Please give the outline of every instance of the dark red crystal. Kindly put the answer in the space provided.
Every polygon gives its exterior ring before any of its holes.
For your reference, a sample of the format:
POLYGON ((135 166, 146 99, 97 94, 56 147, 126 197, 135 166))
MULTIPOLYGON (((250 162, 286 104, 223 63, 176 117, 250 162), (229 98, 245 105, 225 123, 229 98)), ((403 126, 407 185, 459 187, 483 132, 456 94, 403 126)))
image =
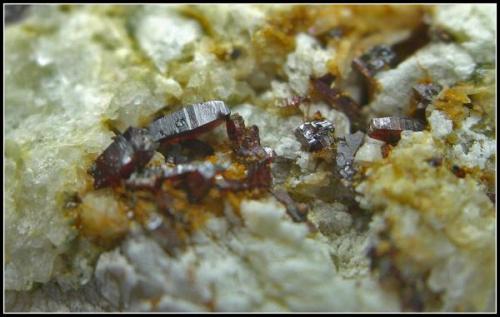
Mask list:
POLYGON ((152 140, 147 130, 129 127, 126 132, 121 135, 116 136, 113 142, 96 160, 89 172, 94 178, 94 186, 96 189, 108 186, 112 186, 120 183, 121 179, 127 178, 136 170, 145 166, 152 157, 157 146, 152 140))
POLYGON ((260 143, 259 130, 257 126, 253 125, 247 128, 242 117, 238 114, 234 114, 227 120, 226 127, 228 136, 233 150, 238 156, 247 158, 248 159, 259 159, 267 157, 267 153, 261 145, 260 143))
POLYGON ((373 138, 389 143, 394 144, 398 142, 401 136, 401 132, 404 130, 421 131, 424 127, 422 123, 416 120, 411 119, 407 118, 393 117, 384 117, 380 118, 375 118, 371 119, 369 124, 368 131, 368 135, 373 138))

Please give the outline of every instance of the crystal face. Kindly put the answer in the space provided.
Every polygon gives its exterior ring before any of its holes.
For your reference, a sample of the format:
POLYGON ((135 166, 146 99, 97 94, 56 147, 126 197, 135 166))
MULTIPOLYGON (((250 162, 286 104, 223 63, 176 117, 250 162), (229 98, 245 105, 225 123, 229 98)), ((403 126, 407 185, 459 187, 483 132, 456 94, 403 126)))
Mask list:
POLYGON ((172 113, 153 122, 148 128, 152 136, 154 141, 159 141, 164 142, 170 140, 180 140, 183 136, 189 138, 197 134, 207 131, 224 122, 224 119, 230 115, 230 111, 222 101, 208 101, 203 103, 195 104, 187 106, 176 112, 172 113))

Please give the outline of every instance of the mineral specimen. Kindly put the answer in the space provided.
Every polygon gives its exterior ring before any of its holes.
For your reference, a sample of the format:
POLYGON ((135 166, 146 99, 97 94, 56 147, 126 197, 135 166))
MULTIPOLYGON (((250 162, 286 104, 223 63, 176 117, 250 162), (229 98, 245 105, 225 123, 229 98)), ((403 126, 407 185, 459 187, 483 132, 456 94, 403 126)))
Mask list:
POLYGON ((305 150, 310 151, 318 151, 322 149, 330 146, 332 142, 332 135, 335 129, 332 123, 326 120, 322 121, 315 121, 307 122, 299 126, 295 131, 295 135, 305 150))
MULTIPOLYGON (((212 6, 208 5, 128 6, 31 5, 21 20, 5 26, 5 207, 5 311, 82 312, 307 311, 357 312, 362 311, 495 311, 495 212, 494 205, 496 177, 495 64, 496 6, 471 4, 426 6, 278 5, 212 6), (390 144, 368 137, 355 154, 356 177, 344 178, 334 166, 339 153, 350 154, 349 133, 366 130, 367 118, 413 116, 414 86, 431 83, 445 88, 428 104, 421 122, 427 122, 426 131, 402 131, 398 144, 390 144), (162 144, 148 163, 127 178, 114 174, 124 185, 96 190, 88 183, 94 181, 86 172, 91 162, 111 144, 114 131, 118 154, 133 157, 132 143, 142 144, 122 136, 128 127, 148 128, 162 144), (164 120, 149 128, 150 118, 181 109, 169 105, 186 105, 214 99, 223 101, 244 118, 246 125, 229 122, 234 127, 228 143, 223 129, 216 129, 194 140, 212 124, 182 129, 193 122, 164 120), (373 75, 374 98, 366 98, 352 59, 378 45, 390 45, 397 58, 373 75), (293 131, 300 125, 317 119, 332 122, 336 144, 314 153, 303 150, 293 131), (427 44, 426 26, 447 34, 427 44), (165 179, 161 167, 173 171, 176 165, 185 169, 165 179), (298 214, 306 204, 311 207, 304 222, 298 214), (202 164, 215 167, 215 175, 203 173, 202 164), (285 198, 275 194, 277 186, 288 193, 285 198), (316 224, 320 231, 309 231, 308 222, 316 224), (278 160, 274 160, 267 146, 275 150, 278 160), (162 140, 161 131, 175 134, 162 140), (366 256, 369 245, 377 251, 366 256)), ((215 126, 225 119, 210 115, 215 126)))
POLYGON ((384 117, 378 118, 371 119, 368 129, 368 135, 373 138, 384 141, 390 143, 396 143, 400 138, 401 132, 404 130, 420 131, 424 128, 423 124, 415 120, 411 119, 396 117, 384 117))
POLYGON ((148 131, 144 129, 139 129, 130 127, 125 133, 117 136, 113 142, 96 160, 89 172, 94 178, 94 187, 98 189, 106 186, 115 185, 120 182, 121 179, 126 178, 136 170, 146 165, 152 157, 157 145, 151 138, 148 131))

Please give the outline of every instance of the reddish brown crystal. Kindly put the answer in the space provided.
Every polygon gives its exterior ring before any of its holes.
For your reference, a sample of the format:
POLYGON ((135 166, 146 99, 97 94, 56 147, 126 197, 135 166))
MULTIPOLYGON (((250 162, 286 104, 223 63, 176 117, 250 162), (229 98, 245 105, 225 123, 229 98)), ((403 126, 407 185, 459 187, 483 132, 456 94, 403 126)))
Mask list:
POLYGON ((146 165, 154 154, 157 144, 153 142, 147 130, 134 128, 130 127, 124 134, 116 136, 113 142, 96 160, 89 172, 94 178, 94 186, 96 189, 117 184, 123 179, 128 177, 136 170, 146 165))
POLYGON ((429 33, 429 25, 425 23, 420 23, 411 33, 409 37, 395 44, 391 47, 395 54, 396 55, 395 60, 396 65, 400 63, 406 59, 420 49, 429 43, 431 39, 429 33))
POLYGON ((362 94, 361 103, 365 104, 372 100, 376 92, 378 86, 374 77, 379 71, 393 67, 396 63, 396 55, 389 46, 383 45, 379 46, 376 46, 366 53, 357 58, 354 59, 352 63, 352 68, 359 73, 362 77, 360 84, 362 94))
POLYGON ((247 177, 246 182, 250 188, 267 188, 271 187, 272 183, 272 175, 271 171, 270 164, 272 158, 270 157, 260 161, 251 163, 248 169, 248 173, 247 177))
POLYGON ((368 135, 373 138, 389 143, 394 144, 398 142, 402 131, 405 130, 420 131, 424 128, 422 123, 416 120, 406 118, 394 117, 384 117, 378 118, 371 119, 369 124, 368 131, 368 135))
POLYGON ((385 45, 377 45, 359 57, 353 60, 352 65, 353 69, 362 75, 363 79, 361 83, 362 93, 362 99, 361 103, 365 104, 372 100, 379 87, 375 79, 375 75, 381 71, 393 68, 395 67, 429 42, 430 38, 428 32, 429 26, 424 23, 420 23, 412 32, 409 37, 391 46, 385 45))
POLYGON ((349 118, 354 125, 358 125, 360 121, 361 115, 360 110, 360 106, 348 95, 336 88, 331 88, 331 85, 336 78, 331 74, 327 74, 319 78, 311 78, 312 94, 328 104, 333 108, 340 111, 344 112, 349 118))
POLYGON ((185 177, 182 185, 185 189, 188 195, 188 200, 193 203, 199 202, 207 195, 209 191, 212 187, 214 183, 214 179, 215 173, 211 177, 204 173, 201 173, 198 169, 196 171, 188 173, 185 177))
POLYGON ((259 131, 258 127, 254 125, 247 128, 242 117, 238 114, 231 115, 226 124, 227 132, 233 150, 238 156, 250 159, 258 159, 267 157, 267 153, 263 148, 260 143, 259 131))

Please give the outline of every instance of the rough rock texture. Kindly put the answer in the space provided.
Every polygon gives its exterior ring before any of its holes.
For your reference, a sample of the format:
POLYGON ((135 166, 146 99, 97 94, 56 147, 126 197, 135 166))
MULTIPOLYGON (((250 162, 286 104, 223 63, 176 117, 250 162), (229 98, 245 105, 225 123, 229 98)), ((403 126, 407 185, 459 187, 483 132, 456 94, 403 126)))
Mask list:
POLYGON ((409 132, 404 134, 403 138, 388 158, 369 168, 366 173, 369 178, 356 188, 364 194, 361 203, 364 208, 382 212, 385 223, 384 229, 390 232, 391 241, 399 252, 401 268, 412 271, 416 274, 428 274, 425 282, 432 291, 443 292, 443 304, 445 310, 457 309, 466 311, 483 309, 489 305, 490 299, 494 292, 494 280, 490 278, 494 273, 494 247, 495 213, 493 204, 472 177, 458 178, 444 165, 437 167, 427 163, 430 158, 443 156, 443 149, 435 143, 430 132, 409 132))
POLYGON ((432 43, 418 51, 395 69, 379 73, 376 77, 381 86, 381 92, 370 105, 376 114, 382 115, 397 114, 404 115, 408 110, 408 102, 411 95, 412 86, 422 79, 428 77, 440 85, 449 86, 470 78, 477 64, 494 63, 494 48, 491 41, 494 33, 494 26, 496 7, 485 5, 477 6, 453 5, 437 6, 434 13, 435 18, 431 24, 435 27, 443 28, 457 38, 457 42, 451 43, 432 43))
MULTIPOLYGON (((5 291, 6 311, 399 311, 405 308, 402 287, 388 287, 368 251, 375 246, 379 252, 390 242, 395 256, 386 258, 393 267, 405 270, 412 277, 403 283, 419 281, 425 285, 421 293, 438 298, 436 302, 424 304, 423 310, 452 311, 484 311, 493 309, 495 265, 494 250, 495 215, 490 196, 495 194, 496 149, 495 132, 494 7, 471 5, 440 6, 436 8, 394 7, 246 5, 223 6, 32 6, 23 20, 5 27, 5 242, 5 291), (111 143, 116 132, 124 132, 129 126, 144 127, 155 118, 185 105, 219 98, 244 118, 247 125, 258 125, 262 145, 273 148, 278 158, 273 162, 274 182, 310 208, 309 223, 294 223, 286 214, 284 206, 270 195, 225 198, 222 206, 202 206, 203 220, 182 246, 170 250, 154 231, 155 221, 143 227, 113 189, 94 190, 88 170, 95 158, 111 143), (450 43, 429 43, 393 69, 376 74, 379 89, 365 111, 368 117, 405 115, 409 109, 413 84, 429 79, 445 87, 426 110, 427 131, 402 133, 402 139, 383 157, 384 143, 366 136, 354 159, 358 172, 354 181, 362 211, 342 203, 336 198, 335 161, 329 148, 314 154, 303 151, 292 131, 318 113, 334 124, 336 138, 349 134, 351 123, 345 114, 319 102, 303 102, 295 107, 284 107, 288 99, 308 95, 310 78, 332 73, 339 77, 335 82, 359 99, 360 90, 349 76, 351 59, 374 45, 391 43, 409 33, 422 18, 427 11, 432 25, 447 30, 455 39, 450 43), (326 40, 322 34, 339 23, 342 36, 326 40)), ((213 145, 228 142, 224 127, 220 127, 202 138, 213 145)), ((162 156, 156 153, 151 164, 161 164, 162 156)))
POLYGON ((101 285, 101 293, 118 309, 145 311, 201 311, 205 310, 228 311, 267 311, 271 310, 316 311, 329 310, 338 311, 367 310, 398 310, 395 298, 378 291, 366 292, 367 289, 377 289, 376 283, 367 276, 356 281, 343 279, 330 260, 329 245, 307 237, 307 227, 302 224, 296 224, 285 217, 285 208, 273 199, 260 201, 244 201, 241 206, 244 228, 230 223, 223 218, 214 218, 207 224, 207 228, 194 237, 194 245, 177 257, 168 256, 155 241, 147 238, 138 232, 125 241, 121 248, 101 255, 96 268, 97 283, 101 285))

